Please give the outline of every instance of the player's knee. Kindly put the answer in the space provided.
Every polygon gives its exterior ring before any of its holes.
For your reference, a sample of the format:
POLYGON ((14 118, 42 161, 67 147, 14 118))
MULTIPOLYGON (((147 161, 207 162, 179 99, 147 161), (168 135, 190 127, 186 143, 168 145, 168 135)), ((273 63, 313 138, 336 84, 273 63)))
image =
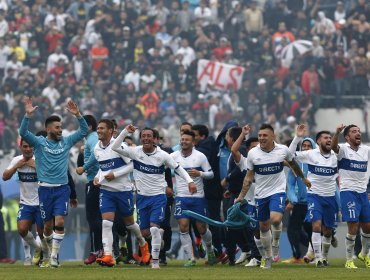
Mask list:
POLYGON ((160 236, 160 231, 158 227, 151 227, 150 230, 150 232, 153 237, 156 236, 160 236))
POLYGON ((24 226, 18 226, 18 233, 19 233, 21 237, 25 237, 28 233, 28 227, 24 226))

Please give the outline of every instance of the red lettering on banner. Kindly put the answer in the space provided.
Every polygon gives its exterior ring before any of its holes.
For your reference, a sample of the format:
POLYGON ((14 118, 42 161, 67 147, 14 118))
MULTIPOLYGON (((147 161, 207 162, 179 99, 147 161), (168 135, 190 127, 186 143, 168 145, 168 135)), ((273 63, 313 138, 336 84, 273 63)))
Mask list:
POLYGON ((213 61, 209 61, 207 65, 204 68, 202 72, 199 77, 198 81, 201 81, 203 78, 203 76, 209 76, 209 80, 211 80, 212 82, 215 68, 215 63, 213 61))
POLYGON ((220 77, 222 73, 223 69, 223 67, 224 66, 220 65, 218 71, 214 86, 222 89, 224 88, 224 85, 220 83, 219 84, 220 77))
POLYGON ((231 83, 234 89, 237 89, 238 85, 236 78, 237 77, 234 77, 234 75, 235 71, 237 75, 236 76, 240 76, 242 72, 242 69, 239 67, 234 67, 236 68, 232 68, 229 72, 229 76, 232 81, 232 83, 231 83))

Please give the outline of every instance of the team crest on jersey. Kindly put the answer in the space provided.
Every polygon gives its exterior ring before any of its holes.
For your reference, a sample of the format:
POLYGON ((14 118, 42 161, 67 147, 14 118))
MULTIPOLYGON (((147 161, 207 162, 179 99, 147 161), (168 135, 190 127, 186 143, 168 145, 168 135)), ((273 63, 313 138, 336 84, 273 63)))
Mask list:
POLYGON ((314 209, 314 203, 309 203, 308 206, 308 210, 310 210, 314 209))
POLYGON ((356 207, 356 203, 353 201, 349 201, 347 204, 347 208, 350 209, 352 209, 356 207))

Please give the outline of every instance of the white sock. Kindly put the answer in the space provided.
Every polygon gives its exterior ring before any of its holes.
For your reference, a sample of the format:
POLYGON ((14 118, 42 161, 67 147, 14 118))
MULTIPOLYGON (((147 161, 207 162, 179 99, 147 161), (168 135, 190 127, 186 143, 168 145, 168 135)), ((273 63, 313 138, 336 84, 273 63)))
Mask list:
POLYGON ((254 240, 257 248, 261 256, 264 257, 266 253, 262 244, 261 240, 256 238, 255 236, 254 239, 254 240))
POLYGON ((50 252, 51 254, 52 249, 53 235, 52 233, 50 236, 46 236, 44 232, 43 237, 44 235, 44 239, 48 247, 49 254, 50 252))
POLYGON ((49 249, 45 236, 42 240, 41 238, 41 246, 43 254, 43 259, 48 259, 49 257, 50 252, 49 249))
POLYGON ((265 251, 265 255, 261 257, 270 258, 272 257, 272 245, 271 241, 272 235, 270 230, 266 231, 268 232, 264 232, 260 231, 260 239, 263 247, 265 251))
POLYGON ((146 242, 144 238, 141 233, 139 225, 136 223, 133 224, 125 227, 137 238, 139 244, 141 247, 145 245, 146 242))
POLYGON ((206 232, 203 234, 201 234, 202 239, 206 245, 207 249, 207 252, 211 251, 212 249, 213 251, 212 244, 212 234, 208 228, 207 228, 206 232))
POLYGON ((107 220, 103 220, 102 223, 102 240, 104 252, 104 255, 112 255, 113 237, 112 229, 113 225, 113 221, 107 220))
POLYGON ((23 238, 22 237, 22 242, 24 251, 25 259, 30 258, 31 258, 31 252, 29 243, 23 238))
POLYGON ((39 247, 41 248, 41 239, 39 235, 37 234, 35 239, 39 247))
POLYGON ((127 232, 126 234, 122 236, 123 235, 118 234, 119 240, 119 245, 120 247, 124 247, 126 243, 128 235, 127 232))
POLYGON ((56 259, 58 255, 61 244, 64 238, 64 233, 61 234, 54 232, 53 235, 52 249, 51 254, 51 258, 52 258, 56 259))
POLYGON ((331 244, 331 237, 328 237, 322 236, 322 255, 324 259, 328 259, 328 255, 331 244))
POLYGON ((279 246, 280 237, 282 230, 282 222, 278 225, 272 225, 271 229, 272 233, 272 246, 277 247, 279 246))
POLYGON ((193 250, 192 245, 192 241, 190 236, 188 232, 182 233, 181 231, 180 233, 180 238, 181 244, 183 247, 186 259, 190 260, 194 260, 193 250))
POLYGON ((321 243, 322 242, 321 233, 315 232, 313 232, 312 235, 312 241, 313 249, 315 254, 315 258, 317 259, 321 259, 322 258, 322 254, 321 243))
POLYGON ((311 244, 312 240, 308 245, 308 247, 306 255, 313 254, 314 254, 313 248, 311 244))
POLYGON ((370 249, 370 234, 368 233, 369 234, 363 233, 361 233, 362 250, 361 251, 362 256, 366 256, 369 253, 370 249))
POLYGON ((353 260, 354 250, 356 235, 352 235, 348 233, 347 233, 345 241, 346 253, 346 259, 351 261, 353 260))
POLYGON ((154 260, 158 260, 159 258, 160 249, 161 245, 161 236, 159 228, 155 227, 150 227, 150 230, 152 238, 152 245, 151 243, 152 249, 152 259, 154 260))
POLYGON ((22 238, 28 243, 28 244, 34 248, 39 248, 40 246, 35 239, 32 233, 32 232, 29 231, 25 237, 22 238))

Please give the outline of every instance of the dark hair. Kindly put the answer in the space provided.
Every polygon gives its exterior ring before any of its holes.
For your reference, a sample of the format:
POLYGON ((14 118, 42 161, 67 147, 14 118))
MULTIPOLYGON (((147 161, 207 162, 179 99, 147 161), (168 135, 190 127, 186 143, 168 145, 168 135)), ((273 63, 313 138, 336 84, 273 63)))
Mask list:
POLYGON ((97 122, 94 116, 90 115, 85 115, 84 118, 87 124, 92 127, 92 131, 96 131, 97 127, 97 122))
POLYGON ((113 125, 113 129, 114 129, 118 128, 118 124, 116 120, 114 119, 111 120, 111 121, 113 125))
POLYGON ((108 129, 110 129, 114 130, 114 125, 112 121, 108 119, 102 119, 99 121, 99 125, 101 123, 105 123, 108 129))
POLYGON ((155 139, 159 139, 160 138, 159 133, 160 132, 156 129, 152 129, 153 133, 154 140, 155 139))
POLYGON ((155 137, 155 130, 151 128, 147 127, 144 128, 140 131, 139 138, 141 138, 142 132, 146 130, 152 131, 153 137, 155 137))
POLYGON ((123 141, 127 140, 125 139, 132 140, 133 142, 133 138, 130 136, 126 136, 123 141))
POLYGON ((248 150, 253 142, 258 142, 258 138, 256 137, 250 137, 246 142, 246 147, 248 150))
POLYGON ((343 135, 344 137, 347 136, 351 128, 355 127, 359 127, 356 125, 353 124, 346 126, 343 132, 343 135))
POLYGON ((40 136, 47 137, 47 132, 44 130, 40 130, 42 131, 38 131, 35 135, 36 136, 40 136))
POLYGON ((266 129, 271 130, 274 134, 274 130, 273 127, 269 124, 265 124, 267 123, 263 124, 262 124, 259 129, 259 130, 263 130, 266 129))
POLYGON ((192 130, 198 131, 199 135, 201 136, 205 136, 207 138, 209 135, 209 130, 207 126, 205 125, 199 124, 197 124, 192 126, 192 130))
POLYGON ((24 142, 28 144, 28 142, 23 138, 21 138, 20 141, 20 145, 21 147, 23 142, 24 142))
POLYGON ((316 141, 317 142, 320 137, 324 134, 328 134, 331 135, 330 131, 324 130, 319 132, 316 134, 315 142, 316 141))
POLYGON ((192 129, 192 124, 189 122, 184 121, 184 122, 181 123, 180 127, 181 129, 181 126, 185 125, 189 125, 192 129))
POLYGON ((46 127, 50 124, 54 122, 61 122, 61 118, 60 117, 56 115, 53 115, 49 117, 45 120, 45 127, 46 127))
POLYGON ((235 141, 236 141, 242 132, 242 128, 240 127, 233 127, 228 129, 228 134, 234 142, 235 141))
POLYGON ((188 135, 192 137, 193 139, 195 137, 195 133, 193 131, 189 130, 185 130, 184 132, 183 130, 183 135, 188 135))

